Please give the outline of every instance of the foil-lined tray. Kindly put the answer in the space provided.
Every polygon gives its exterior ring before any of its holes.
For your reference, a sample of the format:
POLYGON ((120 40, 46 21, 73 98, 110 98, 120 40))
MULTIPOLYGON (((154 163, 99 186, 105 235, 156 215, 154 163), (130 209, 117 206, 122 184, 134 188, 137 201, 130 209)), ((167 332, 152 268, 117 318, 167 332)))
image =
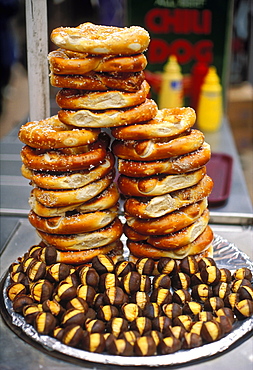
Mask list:
MULTIPOLYGON (((10 280, 9 276, 6 276, 3 286, 3 299, 6 310, 12 325, 19 328, 29 339, 41 345, 50 354, 51 351, 78 359, 90 362, 122 366, 140 366, 153 367, 186 364, 195 360, 203 360, 209 357, 223 352, 236 343, 240 339, 244 337, 253 330, 253 316, 245 320, 236 322, 231 332, 216 342, 206 344, 200 347, 187 350, 181 350, 172 354, 141 357, 133 356, 129 357, 121 356, 116 356, 103 353, 101 354, 93 353, 67 346, 55 339, 45 335, 41 335, 34 329, 32 325, 27 324, 22 316, 14 312, 12 307, 12 303, 7 296, 6 289, 9 284, 10 280)), ((219 268, 223 267, 228 269, 232 272, 241 267, 248 267, 253 273, 253 263, 247 255, 238 249, 235 245, 218 235, 215 235, 213 246, 214 246, 214 258, 219 268)))

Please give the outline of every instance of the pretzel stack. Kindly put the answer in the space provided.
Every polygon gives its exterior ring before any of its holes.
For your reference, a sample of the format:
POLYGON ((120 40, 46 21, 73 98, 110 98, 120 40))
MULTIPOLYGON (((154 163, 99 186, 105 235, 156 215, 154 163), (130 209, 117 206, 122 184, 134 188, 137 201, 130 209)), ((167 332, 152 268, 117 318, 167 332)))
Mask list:
POLYGON ((107 254, 115 260, 122 258, 123 246, 120 239, 124 228, 119 218, 119 193, 115 183, 115 158, 110 149, 111 137, 100 129, 103 128, 128 124, 153 118, 157 112, 157 107, 154 101, 147 99, 150 87, 145 80, 143 70, 147 63, 143 53, 149 42, 149 34, 139 26, 121 29, 112 27, 98 26, 87 23, 75 28, 61 28, 53 30, 51 37, 53 42, 61 48, 48 54, 51 84, 60 88, 55 99, 61 109, 57 115, 41 121, 29 122, 22 126, 19 133, 20 140, 26 144, 21 151, 22 167, 22 175, 31 180, 33 187, 29 201, 31 208, 28 218, 42 240, 44 257, 54 253, 56 262, 64 262, 78 265, 88 262, 98 254, 107 254))
POLYGON ((145 123, 116 128, 112 128, 112 134, 116 139, 112 145, 112 150, 118 158, 118 167, 120 175, 118 179, 118 186, 120 191, 126 198, 124 206, 126 221, 124 232, 127 237, 127 245, 130 251, 130 260, 134 261, 142 257, 148 257, 159 260, 162 256, 179 260, 189 255, 194 255, 200 257, 212 255, 212 247, 213 233, 208 224, 209 220, 209 212, 207 206, 207 198, 211 191, 213 184, 212 180, 206 173, 205 165, 210 158, 210 147, 204 140, 204 135, 199 131, 192 128, 196 119, 194 110, 190 108, 160 109, 155 118, 145 123))

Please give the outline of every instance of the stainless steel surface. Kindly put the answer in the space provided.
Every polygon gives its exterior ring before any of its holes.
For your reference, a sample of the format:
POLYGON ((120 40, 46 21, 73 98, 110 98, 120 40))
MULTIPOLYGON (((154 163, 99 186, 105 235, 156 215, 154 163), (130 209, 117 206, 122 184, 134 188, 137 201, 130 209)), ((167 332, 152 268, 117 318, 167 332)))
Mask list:
MULTIPOLYGON (((67 368, 71 370, 78 369, 107 369, 109 365, 98 363, 94 363, 70 357, 66 357, 66 361, 74 361, 74 363, 69 364, 59 359, 53 357, 58 355, 57 352, 49 351, 41 346, 37 348, 35 343, 31 345, 25 342, 8 328, 1 318, 2 349, 2 365, 9 369, 16 369, 17 360, 19 364, 19 368, 32 369, 35 363, 37 368, 54 369, 63 369, 67 368), (10 358, 10 346, 14 349, 10 358), (20 358, 20 351, 24 352, 22 358, 20 358)), ((201 362, 190 364, 184 364, 185 369, 194 370, 192 369, 202 370, 204 367, 208 369, 212 366, 226 369, 228 364, 230 370, 238 369, 239 363, 247 368, 252 367, 252 338, 248 338, 251 333, 247 333, 247 341, 242 338, 232 346, 228 352, 218 353, 217 355, 205 358, 201 357, 201 362), (233 358, 233 364, 229 359, 233 358)), ((34 230, 27 220, 20 219, 13 235, 2 255, 1 262, 1 273, 3 274, 11 263, 24 254, 30 246, 38 242, 38 238, 34 230)), ((235 227, 234 225, 211 225, 215 233, 228 240, 248 256, 249 256, 252 262, 253 254, 252 246, 253 234, 253 230, 251 226, 247 226, 239 225, 235 227), (238 241, 240 241, 240 248, 236 246, 238 241)), ((109 368, 118 368, 111 364, 109 368)), ((143 369, 148 368, 144 366, 137 367, 143 369)), ((134 368, 130 364, 128 369, 134 368)), ((225 350, 226 346, 220 350, 225 350)))

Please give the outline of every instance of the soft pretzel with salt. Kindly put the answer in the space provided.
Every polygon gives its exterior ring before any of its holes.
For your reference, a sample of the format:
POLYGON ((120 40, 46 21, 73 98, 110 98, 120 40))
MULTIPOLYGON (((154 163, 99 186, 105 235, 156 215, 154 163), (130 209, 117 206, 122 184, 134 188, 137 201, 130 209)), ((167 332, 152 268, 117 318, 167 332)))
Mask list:
POLYGON ((47 118, 44 120, 28 122, 20 127, 19 134, 18 134, 20 141, 34 148, 47 149, 54 149, 66 147, 75 147, 93 143, 97 140, 100 132, 100 128, 92 129, 87 128, 77 129, 73 130, 73 127, 66 124, 59 120, 57 115, 47 118))
POLYGON ((143 28, 138 26, 124 27, 124 28, 109 26, 97 25, 89 22, 78 25, 78 27, 60 27, 53 30, 51 34, 51 41, 60 48, 92 54, 105 55, 105 54, 130 55, 140 53, 146 50, 150 41, 149 33, 143 28))
POLYGON ((51 51, 48 55, 48 59, 51 72, 56 74, 69 75, 83 74, 88 73, 92 71, 101 72, 137 72, 141 71, 145 69, 147 65, 147 60, 144 54, 142 53, 126 56, 110 55, 106 56, 92 55, 85 53, 80 53, 62 49, 51 51))
POLYGON ((58 112, 58 116, 60 120, 66 124, 71 125, 78 127, 103 128, 119 126, 134 124, 150 120, 156 116, 158 108, 155 102, 151 99, 147 99, 142 103, 133 107, 118 109, 109 109, 98 111, 87 109, 69 110, 63 109, 58 112))

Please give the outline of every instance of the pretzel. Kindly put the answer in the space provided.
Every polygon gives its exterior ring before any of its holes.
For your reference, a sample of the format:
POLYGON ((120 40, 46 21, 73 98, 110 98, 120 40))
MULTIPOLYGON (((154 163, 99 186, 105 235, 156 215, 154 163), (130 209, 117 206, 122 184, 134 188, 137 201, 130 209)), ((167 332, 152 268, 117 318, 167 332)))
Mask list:
POLYGON ((24 165, 21 166, 21 172, 23 176, 31 181, 32 185, 45 189, 53 189, 57 190, 62 189, 72 189, 82 187, 92 182, 100 179, 108 174, 114 167, 115 159, 111 152, 107 152, 106 156, 103 162, 97 166, 90 169, 85 170, 76 172, 72 171, 63 173, 55 174, 39 171, 35 171, 31 170, 24 165))
POLYGON ((129 227, 140 234, 157 236, 155 235, 163 235, 175 232, 188 226, 197 220, 202 214, 207 207, 207 197, 202 200, 181 208, 173 212, 158 218, 144 219, 131 216, 125 213, 126 222, 129 227))
POLYGON ((60 49, 52 51, 48 54, 48 59, 51 72, 56 74, 71 75, 79 74, 84 74, 88 73, 92 71, 101 72, 137 72, 141 71, 145 69, 147 65, 147 59, 143 53, 127 56, 111 56, 113 55, 105 56, 104 55, 100 56, 90 55, 86 53, 82 53, 72 52, 68 50, 60 49))
POLYGON ((150 41, 149 33, 143 28, 138 26, 125 27, 123 28, 110 26, 96 25, 88 22, 79 25, 78 27, 60 27, 53 30, 51 34, 51 41, 57 46, 64 49, 92 54, 105 55, 103 54, 130 55, 140 53, 146 50, 150 41))
POLYGON ((158 196, 195 185, 205 176, 206 172, 206 167, 203 167, 198 170, 186 173, 187 174, 169 175, 161 176, 155 175, 152 177, 137 179, 139 178, 132 178, 122 175, 119 176, 118 181, 118 185, 120 192, 126 196, 141 197, 154 196, 158 196))
POLYGON ((198 255, 203 253, 208 250, 210 252, 212 249, 211 245, 213 241, 213 233, 211 227, 207 226, 203 233, 199 236, 192 242, 184 246, 177 249, 169 250, 164 250, 153 247, 152 245, 146 242, 132 242, 131 240, 127 240, 127 246, 129 249, 131 254, 138 258, 146 257, 147 258, 151 258, 155 260, 165 257, 169 257, 175 259, 182 259, 189 255, 198 255))
POLYGON ((123 259, 123 245, 121 241, 117 239, 117 241, 98 248, 92 248, 88 250, 74 251, 63 251, 59 250, 54 247, 50 246, 50 247, 45 246, 43 242, 39 243, 42 245, 40 251, 39 258, 42 262, 46 263, 49 257, 50 261, 50 264, 55 263, 63 263, 76 266, 81 265, 88 263, 91 263, 92 259, 96 256, 100 254, 104 254, 109 256, 115 263, 119 260, 123 259))
POLYGON ((56 95, 56 102, 59 106, 61 108, 73 110, 76 109, 84 109, 99 110, 125 108, 135 106, 143 103, 146 99, 150 90, 150 86, 145 79, 142 84, 140 89, 136 92, 125 92, 116 90, 112 90, 101 92, 88 92, 84 90, 68 89, 61 89, 56 95))
POLYGON ((90 144, 96 141, 100 132, 99 128, 91 130, 87 128, 77 129, 73 129, 73 127, 65 124, 59 120, 57 114, 51 117, 44 120, 39 121, 35 121, 29 122, 21 126, 18 135, 20 141, 34 148, 47 149, 54 149, 66 147, 74 147, 83 145, 90 144))
POLYGON ((150 244, 156 248, 164 250, 171 250, 180 248, 196 239, 199 235, 203 232, 207 225, 209 220, 209 211, 206 209, 200 217, 196 221, 180 230, 165 235, 151 236, 139 233, 126 224, 125 223, 123 227, 123 231, 127 238, 133 241, 139 242, 144 241, 150 244))
POLYGON ((28 216, 29 221, 34 228, 42 231, 46 233, 57 234, 77 234, 86 232, 90 232, 104 227, 110 223, 117 217, 118 213, 118 208, 119 207, 115 206, 111 208, 103 211, 99 211, 87 213, 75 213, 71 215, 46 218, 38 216, 36 213, 31 210, 28 216))
POLYGON ((115 140, 112 144, 112 150, 114 154, 118 157, 122 159, 127 159, 137 161, 151 161, 165 159, 172 157, 178 156, 192 152, 198 149, 202 145, 204 141, 204 137, 203 133, 198 130, 190 130, 190 132, 182 135, 178 137, 171 140, 163 139, 137 140, 126 141, 120 140, 115 140))
POLYGON ((213 186, 213 182, 211 178, 206 174, 197 184, 190 187, 175 191, 175 192, 165 194, 165 195, 148 198, 130 198, 126 200, 124 204, 124 208, 125 212, 135 217, 140 217, 145 219, 152 218, 160 217, 181 208, 181 207, 189 205, 199 201, 204 198, 208 197, 212 190, 213 186))
POLYGON ((121 109, 109 109, 101 111, 96 111, 88 109, 70 110, 63 109, 58 112, 59 119, 66 124, 71 125, 78 127, 88 127, 95 128, 110 127, 126 125, 147 121, 155 117, 158 110, 156 103, 151 99, 146 99, 143 103, 129 108, 121 109))
POLYGON ((62 190, 48 190, 35 187, 31 192, 33 196, 35 196, 36 200, 42 204, 47 207, 62 207, 77 204, 75 205, 80 205, 85 202, 91 199, 99 194, 104 190, 112 183, 115 176, 115 171, 113 170, 106 176, 83 187, 78 188, 74 189, 62 190))
POLYGON ((89 212, 94 212, 98 211, 105 210, 114 206, 119 200, 119 193, 115 183, 111 183, 108 187, 96 196, 85 202, 58 207, 48 207, 43 205, 42 203, 38 202, 32 191, 29 200, 29 204, 32 210, 38 215, 42 217, 49 217, 66 216, 70 212, 74 212, 72 211, 84 213, 89 212))
POLYGON ((194 241, 204 230, 207 226, 209 221, 209 212, 207 208, 203 213, 195 222, 188 226, 182 229, 172 233, 166 235, 160 236, 150 236, 147 238, 147 242, 157 248, 164 250, 172 250, 177 249, 181 247, 194 241))
POLYGON ((118 159, 118 169, 119 173, 129 177, 136 177, 140 178, 150 176, 157 174, 178 174, 185 173, 196 170, 202 167, 207 164, 211 157, 211 152, 210 145, 204 142, 202 146, 198 149, 188 154, 183 155, 163 160, 151 161, 137 161, 118 159))
POLYGON ((54 150, 48 150, 48 151, 37 149, 32 148, 26 145, 22 148, 21 153, 21 158, 24 165, 28 168, 32 170, 63 172, 70 171, 75 171, 80 170, 87 169, 91 166, 95 166, 105 159, 107 153, 106 146, 103 141, 97 140, 96 142, 86 146, 86 151, 82 147, 81 153, 77 153, 70 152, 70 148, 66 148, 66 151, 54 150))
POLYGON ((191 128, 194 124, 196 120, 196 116, 195 112, 192 108, 188 107, 184 107, 182 108, 173 108, 169 109, 167 108, 159 110, 155 118, 146 123, 135 125, 130 125, 126 127, 118 127, 111 130, 112 134, 116 139, 125 140, 145 140, 159 138, 167 138, 175 136, 185 132, 191 128))
POLYGON ((59 75, 52 73, 50 75, 50 82, 52 86, 59 88, 82 89, 80 90, 98 91, 117 90, 129 92, 135 92, 140 89, 141 85, 145 78, 144 72, 140 72, 130 73, 126 73, 116 72, 111 74, 107 73, 99 72, 100 73, 92 72, 88 73, 84 75, 59 75))
POLYGON ((67 251, 77 251, 88 250, 92 248, 98 248, 114 242, 118 240, 121 236, 123 232, 123 227, 121 222, 117 217, 113 222, 105 227, 91 232, 76 234, 69 235, 51 234, 45 233, 39 230, 36 230, 38 234, 46 245, 55 246, 58 250, 67 251))
MULTIPOLYGON (((206 257, 213 257, 213 246, 214 245, 210 244, 207 249, 200 253, 194 255, 195 258, 197 262, 206 257)), ((130 253, 128 257, 128 261, 133 263, 136 264, 140 257, 134 256, 134 255, 130 253)), ((154 266, 153 275, 158 275, 159 273, 157 267, 158 263, 160 258, 156 259, 154 259, 154 266)), ((179 267, 181 260, 179 259, 173 258, 176 262, 179 267)))

